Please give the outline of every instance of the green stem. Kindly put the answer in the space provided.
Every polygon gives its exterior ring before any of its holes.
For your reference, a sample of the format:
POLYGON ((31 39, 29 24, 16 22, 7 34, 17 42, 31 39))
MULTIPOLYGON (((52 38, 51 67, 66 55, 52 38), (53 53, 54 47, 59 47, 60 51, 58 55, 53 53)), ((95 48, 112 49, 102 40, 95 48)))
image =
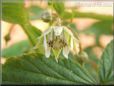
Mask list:
POLYGON ((37 41, 37 36, 38 38, 41 34, 41 31, 39 30, 35 27, 31 25, 31 24, 27 22, 26 24, 21 24, 22 27, 24 31, 27 35, 31 44, 34 46, 35 45, 37 41))
MULTIPOLYGON (((73 12, 74 16, 74 18, 91 18, 100 20, 105 21, 113 21, 113 16, 109 15, 105 15, 101 14, 92 13, 80 12, 77 11, 73 12)), ((69 19, 72 18, 72 13, 69 12, 65 12, 65 14, 64 12, 62 16, 65 18, 68 14, 70 16, 68 17, 69 19)))
POLYGON ((75 17, 82 17, 83 18, 84 17, 93 18, 101 20, 106 20, 113 21, 113 16, 109 15, 98 14, 94 13, 85 13, 79 12, 75 12, 75 17))

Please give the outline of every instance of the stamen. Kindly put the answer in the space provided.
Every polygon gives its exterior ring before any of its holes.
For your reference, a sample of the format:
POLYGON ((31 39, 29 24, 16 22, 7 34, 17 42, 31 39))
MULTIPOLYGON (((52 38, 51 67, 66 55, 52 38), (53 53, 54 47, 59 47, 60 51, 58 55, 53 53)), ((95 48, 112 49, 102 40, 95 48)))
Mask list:
POLYGON ((61 36, 56 36, 55 39, 48 41, 48 46, 54 48, 52 49, 57 49, 57 50, 62 48, 66 46, 67 46, 67 44, 64 40, 59 37, 61 36))

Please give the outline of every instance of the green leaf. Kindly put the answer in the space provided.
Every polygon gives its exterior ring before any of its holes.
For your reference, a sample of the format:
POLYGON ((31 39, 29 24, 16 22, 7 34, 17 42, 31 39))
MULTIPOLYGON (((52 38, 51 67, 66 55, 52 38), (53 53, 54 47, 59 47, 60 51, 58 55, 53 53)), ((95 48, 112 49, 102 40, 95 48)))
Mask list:
POLYGON ((104 34, 105 35, 112 35, 113 30, 112 27, 113 22, 109 21, 99 21, 101 22, 97 22, 93 24, 93 25, 86 29, 80 32, 82 32, 83 33, 92 35, 93 33, 96 37, 96 43, 99 47, 100 46, 99 41, 99 37, 104 34))
POLYGON ((73 23, 69 23, 71 22, 64 21, 63 24, 65 26, 70 30, 71 30, 71 31, 76 38, 79 39, 78 32, 79 32, 75 24, 73 23))
POLYGON ((22 0, 15 2, 17 1, 13 2, 12 0, 12 2, 7 0, 3 0, 2 5, 2 19, 9 22, 14 23, 22 24, 28 21, 28 15, 26 10, 24 6, 24 0, 22 0))
POLYGON ((78 39, 79 39, 78 32, 79 32, 75 24, 73 23, 71 23, 67 25, 68 27, 72 32, 74 36, 78 39))
POLYGON ((99 69, 100 82, 103 84, 107 84, 112 81, 114 85, 114 70, 113 65, 114 67, 114 61, 113 50, 114 40, 112 40, 107 46, 104 50, 104 51, 101 58, 100 69, 99 67, 100 71, 99 69))
POLYGON ((57 13, 61 15, 64 11, 65 9, 63 1, 52 1, 53 6, 57 13))
POLYGON ((62 50, 63 49, 55 50, 57 49, 52 49, 54 55, 57 62, 58 62, 58 59, 60 54, 62 50))
POLYGON ((34 45, 36 44, 36 38, 41 35, 41 31, 36 28, 30 24, 29 20, 29 16, 27 10, 24 6, 24 0, 16 1, 13 2, 12 0, 12 2, 8 0, 4 0, 2 3, 2 13, 3 17, 2 15, 2 20, 13 23, 20 24, 21 25, 23 29, 26 33, 27 34, 29 39, 33 46, 34 45))
POLYGON ((2 75, 3 73, 3 84, 8 84, 6 83, 15 84, 94 84, 98 83, 96 81, 89 71, 87 70, 78 63, 74 62, 75 61, 71 58, 70 57, 67 61, 65 58, 60 57, 60 58, 57 64, 56 60, 53 57, 47 58, 40 54, 36 53, 28 53, 23 55, 18 58, 11 58, 7 59, 6 63, 4 64, 2 68, 3 68, 2 75), (13 79, 12 77, 13 75, 13 79))
POLYGON ((96 81, 97 79, 99 83, 99 80, 100 82, 98 73, 99 67, 98 65, 100 61, 93 51, 93 47, 94 49, 93 45, 92 47, 89 47, 83 50, 88 54, 88 60, 84 63, 84 67, 86 67, 92 74, 96 79, 96 81))
POLYGON ((65 12, 61 15, 63 19, 72 19, 73 17, 72 13, 71 12, 63 11, 65 12))
POLYGON ((63 2, 62 1, 58 1, 50 0, 49 4, 47 5, 52 5, 53 3, 53 6, 56 11, 61 18, 66 19, 72 19, 73 17, 76 18, 90 18, 97 19, 103 21, 110 21, 108 22, 112 21, 111 22, 113 21, 113 16, 109 15, 99 14, 93 13, 89 12, 91 13, 84 12, 80 12, 76 10, 76 11, 69 12, 65 11, 65 7, 63 2))
POLYGON ((6 57, 17 56, 21 55, 23 52, 27 51, 30 47, 30 45, 28 41, 26 40, 16 43, 13 45, 9 47, 2 50, 2 57, 6 57))
POLYGON ((91 26, 83 31, 82 32, 89 34, 102 35, 103 34, 108 35, 112 35, 112 26, 113 22, 105 21, 99 21, 101 22, 97 22, 95 23, 91 26))
POLYGON ((44 9, 43 9, 38 6, 32 6, 28 8, 28 11, 30 15, 30 19, 32 20, 39 19, 40 18, 42 13, 43 13, 44 9))
POLYGON ((42 31, 38 30, 39 29, 33 26, 29 23, 26 24, 22 25, 23 29, 28 36, 28 37, 30 41, 33 46, 36 45, 37 41, 37 39, 40 35, 41 37, 41 32, 42 31))
POLYGON ((96 63, 97 65, 99 62, 99 60, 95 53, 93 52, 93 48, 95 47, 91 46, 93 47, 89 47, 83 50, 88 54, 89 59, 96 63))

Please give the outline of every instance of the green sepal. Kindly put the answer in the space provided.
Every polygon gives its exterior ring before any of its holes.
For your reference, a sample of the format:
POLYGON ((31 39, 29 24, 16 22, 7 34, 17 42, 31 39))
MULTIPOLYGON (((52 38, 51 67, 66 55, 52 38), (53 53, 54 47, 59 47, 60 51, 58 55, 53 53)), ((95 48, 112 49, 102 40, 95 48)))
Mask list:
POLYGON ((54 55, 57 62, 58 62, 58 59, 60 54, 62 50, 63 49, 57 49, 59 50, 53 49, 52 50, 54 55))

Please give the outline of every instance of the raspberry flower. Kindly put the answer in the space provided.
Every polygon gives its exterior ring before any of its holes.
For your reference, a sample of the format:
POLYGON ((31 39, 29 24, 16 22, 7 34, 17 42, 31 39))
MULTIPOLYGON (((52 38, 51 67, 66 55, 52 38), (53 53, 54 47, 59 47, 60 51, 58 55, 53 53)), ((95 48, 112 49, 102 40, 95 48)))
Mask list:
POLYGON ((65 26, 62 26, 61 23, 60 19, 58 19, 55 25, 50 26, 49 29, 44 32, 42 36, 43 36, 43 44, 45 52, 45 55, 48 59, 50 56, 52 51, 54 53, 56 61, 58 62, 58 59, 61 52, 62 52, 63 56, 67 59, 68 59, 69 52, 72 51, 73 51, 74 54, 78 54, 80 52, 79 45, 79 41, 78 39, 74 37, 73 33, 65 26))

